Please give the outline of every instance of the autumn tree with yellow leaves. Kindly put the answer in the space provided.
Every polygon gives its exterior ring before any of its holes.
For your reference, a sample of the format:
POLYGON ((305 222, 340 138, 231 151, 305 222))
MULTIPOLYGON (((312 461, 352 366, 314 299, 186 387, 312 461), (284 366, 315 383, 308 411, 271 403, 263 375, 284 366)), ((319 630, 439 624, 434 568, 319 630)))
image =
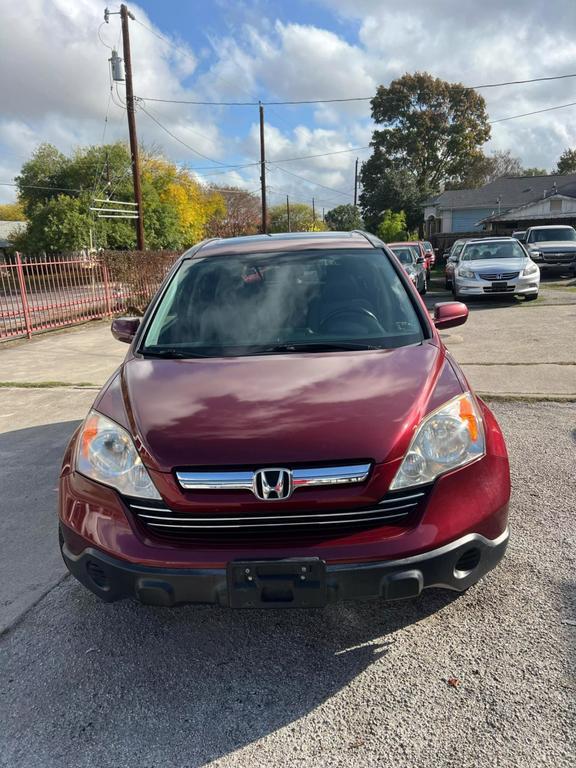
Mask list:
MULTIPOLYGON (((117 143, 108 145, 80 148, 68 157, 49 144, 41 145, 23 166, 17 179, 19 204, 29 223, 17 246, 28 253, 70 251, 87 248, 91 240, 96 248, 130 250, 135 248, 135 232, 132 220, 99 218, 89 211, 95 198, 125 201, 133 201, 130 154, 126 144, 117 143)), ((143 207, 146 246, 150 249, 182 250, 210 235, 252 234, 257 226, 254 214, 257 209, 254 198, 244 191, 228 188, 223 192, 201 185, 186 169, 180 168, 161 155, 143 150, 141 158, 143 207)))

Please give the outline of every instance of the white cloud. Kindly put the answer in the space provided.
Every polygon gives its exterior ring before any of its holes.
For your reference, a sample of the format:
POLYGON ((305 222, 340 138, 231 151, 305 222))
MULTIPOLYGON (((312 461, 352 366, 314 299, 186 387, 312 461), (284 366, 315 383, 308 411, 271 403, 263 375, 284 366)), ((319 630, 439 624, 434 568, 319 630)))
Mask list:
MULTIPOLYGON (((235 100, 293 100, 371 95, 376 87, 408 71, 425 70, 448 80, 476 84, 560 74, 574 70, 576 55, 576 3, 572 0, 538 2, 486 0, 480 5, 474 0, 415 0, 402 6, 385 0, 315 0, 332 16, 338 14, 348 30, 347 38, 329 29, 266 17, 270 5, 253 0, 221 7, 221 33, 212 32, 197 51, 178 39, 166 41, 138 5, 130 5, 137 18, 158 34, 131 22, 136 95, 178 99, 235 100)), ((96 37, 105 4, 97 0, 0 0, 0 53, 3 76, 0 122, 0 180, 9 180, 39 141, 51 141, 64 151, 101 140, 109 88, 108 51, 96 37)), ((369 102, 320 104, 306 108, 266 107, 267 157, 273 163, 268 175, 273 201, 288 193, 299 199, 317 198, 328 205, 349 201, 340 191, 352 195, 355 153, 344 153, 284 164, 297 178, 274 168, 274 160, 336 151, 369 144, 372 130, 369 102)), ((146 102, 144 106, 179 138, 205 156, 224 162, 234 158, 247 162, 259 158, 258 129, 250 107, 246 111, 146 102), (235 135, 228 129, 234 119, 235 135)), ((576 108, 495 124, 489 149, 509 149, 526 164, 552 168, 564 147, 576 145, 576 112, 576 108)), ((482 91, 493 119, 576 100, 576 79, 482 91)), ((140 113, 138 124, 141 141, 162 147, 174 160, 202 168, 211 165, 140 113)), ((260 172, 256 168, 204 171, 207 181, 256 189, 260 172)), ((106 140, 126 139, 126 122, 123 108, 111 104, 106 140)), ((114 15, 100 33, 109 46, 119 42, 119 17, 114 15)), ((2 187, 0 198, 12 195, 2 187)))

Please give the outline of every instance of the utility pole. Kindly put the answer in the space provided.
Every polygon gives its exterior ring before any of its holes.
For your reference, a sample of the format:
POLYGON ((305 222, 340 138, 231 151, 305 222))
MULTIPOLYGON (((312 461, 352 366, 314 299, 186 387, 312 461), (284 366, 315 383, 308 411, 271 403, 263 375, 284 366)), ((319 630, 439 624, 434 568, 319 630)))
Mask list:
POLYGON ((323 206, 322 211, 322 221, 325 222, 325 209, 323 206))
POLYGON ((354 205, 356 208, 357 204, 357 197, 358 175, 358 163, 359 161, 357 157, 355 162, 354 187, 354 205))
POLYGON ((287 228, 288 232, 291 232, 290 211, 289 196, 290 195, 286 195, 286 200, 287 220, 287 228))
POLYGON ((316 218, 315 209, 315 200, 313 196, 312 200, 312 204, 313 222, 313 232, 315 229, 316 218))
POLYGON ((129 136, 130 140, 131 158, 133 178, 134 196, 138 216, 136 221, 137 250, 144 251, 144 237, 143 214, 139 156, 136 130, 135 109, 132 74, 131 55, 129 33, 129 18, 135 19, 125 4, 121 4, 120 13, 122 25, 123 48, 126 79, 126 96, 129 136))
POLYGON ((262 221, 261 226, 263 234, 268 234, 267 217, 266 187, 265 168, 265 149, 264 126, 264 107, 260 101, 259 106, 260 134, 260 151, 261 183, 261 193, 262 221))

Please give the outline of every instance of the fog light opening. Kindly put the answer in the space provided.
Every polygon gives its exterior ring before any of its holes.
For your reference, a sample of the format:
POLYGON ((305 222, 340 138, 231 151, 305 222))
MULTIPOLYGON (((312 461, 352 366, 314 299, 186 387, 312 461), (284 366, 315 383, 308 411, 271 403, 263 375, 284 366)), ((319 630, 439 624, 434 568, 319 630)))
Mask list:
POLYGON ((100 565, 94 561, 89 560, 86 566, 86 570, 93 583, 101 590, 109 590, 109 582, 106 574, 100 565))
POLYGON ((475 547, 466 550, 460 557, 456 563, 454 569, 454 576, 457 578, 465 578, 479 565, 481 557, 481 553, 479 549, 475 547))

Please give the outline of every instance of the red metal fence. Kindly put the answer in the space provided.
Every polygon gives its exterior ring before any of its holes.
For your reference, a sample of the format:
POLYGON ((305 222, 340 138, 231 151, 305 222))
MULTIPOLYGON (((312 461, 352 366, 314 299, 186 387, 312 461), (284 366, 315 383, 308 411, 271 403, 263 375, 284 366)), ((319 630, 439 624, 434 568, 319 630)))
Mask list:
POLYGON ((0 341, 20 337, 31 337, 34 333, 106 317, 146 305, 159 286, 159 279, 132 281, 119 281, 104 261, 98 260, 66 259, 51 261, 25 261, 17 254, 14 263, 0 265, 0 341))

